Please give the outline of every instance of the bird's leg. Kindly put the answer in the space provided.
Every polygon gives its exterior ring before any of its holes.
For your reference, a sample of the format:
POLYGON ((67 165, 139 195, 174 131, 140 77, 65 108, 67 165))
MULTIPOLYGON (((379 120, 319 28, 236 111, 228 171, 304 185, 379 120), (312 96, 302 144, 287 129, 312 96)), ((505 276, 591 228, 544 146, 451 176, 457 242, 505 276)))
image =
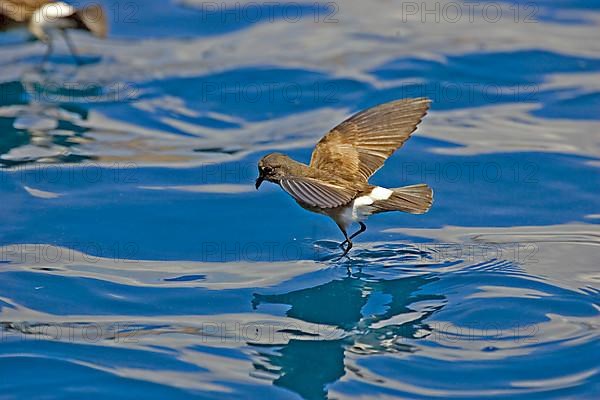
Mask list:
POLYGON ((46 47, 46 52, 43 57, 39 67, 42 71, 44 69, 45 65, 49 59, 50 56, 53 51, 53 43, 51 38, 49 38, 46 44, 47 48, 46 47))
POLYGON ((359 230, 350 236, 350 239, 352 239, 357 236, 366 231, 367 227, 366 226, 363 222, 359 222, 360 228, 359 230))
POLYGON ((345 248, 344 246, 348 243, 349 239, 349 238, 346 231, 342 226, 338 225, 339 229, 341 230, 344 235, 345 239, 343 242, 339 243, 339 247, 344 250, 345 250, 345 248))
MULTIPOLYGON (((360 228, 360 229, 349 237, 350 240, 357 236, 365 231, 366 231, 366 226, 363 222, 359 222, 360 228)), ((349 241, 347 240, 346 240, 340 244, 340 248, 341 246, 343 249, 343 245, 347 243, 349 241)))
POLYGON ((71 54, 75 60, 78 65, 82 65, 83 63, 78 54, 75 47, 70 38, 66 30, 61 30, 61 32, 69 50, 71 54))
MULTIPOLYGON (((353 245, 351 240, 348 236, 346 231, 342 226, 338 224, 339 229, 341 230, 345 238, 345 241, 342 243, 347 243, 348 244, 344 252, 337 261, 338 261, 347 255, 353 245)), ((340 247, 341 246, 343 250, 343 246, 341 243, 340 247)))

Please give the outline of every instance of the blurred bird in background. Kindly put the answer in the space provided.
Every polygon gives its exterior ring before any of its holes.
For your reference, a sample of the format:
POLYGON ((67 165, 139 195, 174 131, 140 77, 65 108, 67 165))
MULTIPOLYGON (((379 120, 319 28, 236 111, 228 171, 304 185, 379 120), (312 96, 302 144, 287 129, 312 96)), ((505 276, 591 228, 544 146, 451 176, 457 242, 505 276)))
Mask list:
POLYGON ((52 53, 54 37, 58 32, 62 35, 72 55, 78 64, 83 64, 73 43, 68 34, 68 30, 73 29, 87 31, 99 38, 105 38, 108 30, 107 25, 106 14, 100 5, 94 4, 78 9, 64 2, 49 0, 0 0, 0 31, 21 27, 26 27, 35 39, 39 40, 47 45, 47 50, 41 64, 44 65, 52 53))

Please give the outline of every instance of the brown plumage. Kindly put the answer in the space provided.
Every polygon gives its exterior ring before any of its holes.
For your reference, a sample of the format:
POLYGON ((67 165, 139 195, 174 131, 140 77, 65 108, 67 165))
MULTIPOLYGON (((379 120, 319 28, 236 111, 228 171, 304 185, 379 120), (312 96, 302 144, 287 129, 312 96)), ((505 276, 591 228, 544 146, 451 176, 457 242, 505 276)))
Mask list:
MULTIPOLYGON (((27 23, 35 11, 44 5, 52 2, 48 0, 0 0, 0 21, 8 23, 10 22, 14 24, 19 23, 27 23)), ((0 27, 5 27, 1 23, 0 27)))
POLYGON ((334 128, 318 142, 312 154, 310 164, 306 165, 296 161, 283 154, 273 153, 262 158, 258 163, 259 173, 256 183, 257 190, 264 180, 277 183, 305 209, 326 215, 334 219, 346 239, 341 245, 348 244, 342 255, 346 255, 352 246, 352 238, 366 230, 363 220, 372 214, 390 211, 400 211, 416 214, 426 213, 431 206, 433 198, 432 190, 426 184, 422 184, 393 189, 386 189, 369 184, 368 180, 384 163, 390 156, 408 140, 426 114, 430 103, 426 98, 397 100, 377 106, 358 113, 334 128), (353 222, 360 223, 360 230, 351 236, 347 236, 347 227, 353 222))
POLYGON ((67 3, 51 0, 0 0, 0 30, 6 30, 18 27, 27 27, 32 35, 39 40, 47 44, 48 50, 44 58, 44 62, 53 50, 51 31, 61 31, 74 58, 79 62, 77 53, 67 34, 67 30, 73 29, 87 31, 100 38, 106 38, 108 27, 106 14, 101 6, 96 4, 89 5, 82 9, 76 9, 67 3))

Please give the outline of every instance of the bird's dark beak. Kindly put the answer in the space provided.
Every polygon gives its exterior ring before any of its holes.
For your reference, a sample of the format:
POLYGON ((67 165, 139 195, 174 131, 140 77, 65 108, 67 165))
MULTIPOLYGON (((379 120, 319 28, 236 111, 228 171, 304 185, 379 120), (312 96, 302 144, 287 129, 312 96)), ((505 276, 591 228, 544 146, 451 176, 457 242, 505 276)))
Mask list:
POLYGON ((256 179, 255 186, 257 190, 258 190, 260 186, 264 180, 265 178, 261 175, 256 179))

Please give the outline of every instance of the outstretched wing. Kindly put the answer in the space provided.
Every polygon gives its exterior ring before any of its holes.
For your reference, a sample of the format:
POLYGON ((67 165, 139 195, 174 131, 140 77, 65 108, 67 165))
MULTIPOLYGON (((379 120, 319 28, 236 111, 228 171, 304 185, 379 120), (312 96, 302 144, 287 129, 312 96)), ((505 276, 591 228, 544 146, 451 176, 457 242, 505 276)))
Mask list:
POLYGON ((280 181, 280 186, 298 202, 315 207, 324 208, 335 208, 349 203, 354 198, 356 191, 339 186, 309 178, 304 178, 295 177, 291 178, 285 178, 280 181))
POLYGON ((382 167, 386 159, 404 143, 416 129, 429 108, 430 100, 425 98, 399 100, 387 103, 365 110, 351 117, 333 129, 318 142, 312 154, 310 166, 319 170, 327 172, 350 181, 359 180, 366 182, 378 169, 382 167))

